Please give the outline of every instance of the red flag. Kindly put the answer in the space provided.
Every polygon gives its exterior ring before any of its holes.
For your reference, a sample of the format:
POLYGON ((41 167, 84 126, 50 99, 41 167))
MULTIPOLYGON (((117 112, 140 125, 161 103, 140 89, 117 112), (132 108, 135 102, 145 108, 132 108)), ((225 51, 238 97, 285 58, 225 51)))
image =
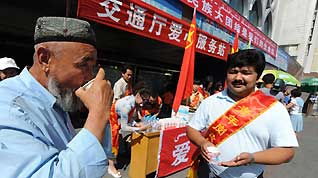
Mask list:
POLYGON ((180 73, 176 92, 174 101, 172 107, 175 113, 177 112, 183 98, 186 98, 190 96, 192 92, 194 75, 194 63, 195 57, 196 27, 196 9, 194 9, 194 12, 192 21, 187 38, 183 59, 180 73))
POLYGON ((238 52, 239 48, 238 47, 239 39, 239 35, 240 34, 236 33, 235 38, 233 42, 233 47, 232 45, 231 54, 232 54, 236 52, 238 52))

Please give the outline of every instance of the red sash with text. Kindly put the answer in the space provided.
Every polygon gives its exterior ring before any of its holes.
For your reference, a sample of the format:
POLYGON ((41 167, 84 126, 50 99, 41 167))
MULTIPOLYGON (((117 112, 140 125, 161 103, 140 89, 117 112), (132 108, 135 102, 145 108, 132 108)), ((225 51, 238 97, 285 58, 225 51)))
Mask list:
MULTIPOLYGON (((232 107, 210 125, 207 131, 206 130, 205 138, 216 146, 220 145, 223 142, 228 138, 236 133, 254 120, 259 116, 270 108, 277 100, 273 97, 265 95, 262 91, 258 90, 247 97, 239 101, 232 107)), ((193 178, 197 177, 196 171, 198 167, 200 150, 198 148, 193 158, 193 163, 191 169, 189 170, 188 177, 193 178)))

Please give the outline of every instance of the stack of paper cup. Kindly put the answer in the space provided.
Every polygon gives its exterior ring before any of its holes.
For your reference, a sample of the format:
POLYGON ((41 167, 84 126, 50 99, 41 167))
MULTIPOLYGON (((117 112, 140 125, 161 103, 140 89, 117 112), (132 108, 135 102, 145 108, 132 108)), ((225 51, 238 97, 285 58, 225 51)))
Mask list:
POLYGON ((220 151, 216 148, 218 147, 209 146, 211 147, 207 147, 207 149, 209 153, 210 160, 210 164, 217 164, 219 163, 219 159, 220 151))

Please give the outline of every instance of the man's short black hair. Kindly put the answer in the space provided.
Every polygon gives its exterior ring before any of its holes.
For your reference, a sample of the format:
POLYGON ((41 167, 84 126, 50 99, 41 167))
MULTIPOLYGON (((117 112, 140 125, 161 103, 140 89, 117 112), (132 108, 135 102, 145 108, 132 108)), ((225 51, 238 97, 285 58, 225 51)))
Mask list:
POLYGON ((247 49, 245 50, 241 50, 235 53, 228 56, 227 65, 227 70, 228 70, 235 67, 239 67, 250 66, 254 67, 257 74, 258 74, 257 77, 258 79, 260 77, 265 67, 266 61, 265 63, 265 58, 264 54, 260 51, 255 49, 247 49))
POLYGON ((294 97, 300 97, 301 95, 302 94, 300 89, 298 88, 296 88, 291 91, 291 96, 294 97))
POLYGON ((273 74, 269 73, 267 74, 265 74, 262 78, 262 79, 265 85, 266 84, 273 84, 275 80, 275 76, 273 74))
POLYGON ((122 75, 123 74, 125 74, 127 70, 129 70, 133 71, 133 67, 129 65, 123 65, 121 68, 122 75))
POLYGON ((202 84, 201 80, 197 79, 196 77, 193 82, 193 84, 197 85, 201 85, 202 84))

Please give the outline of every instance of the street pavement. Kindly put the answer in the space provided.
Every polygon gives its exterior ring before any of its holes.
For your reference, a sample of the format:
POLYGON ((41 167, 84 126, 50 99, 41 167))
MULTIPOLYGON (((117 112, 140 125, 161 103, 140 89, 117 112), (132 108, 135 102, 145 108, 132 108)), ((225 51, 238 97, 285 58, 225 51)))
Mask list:
MULTIPOLYGON (((314 178, 318 177, 318 171, 317 167, 318 159, 318 116, 310 116, 308 117, 304 117, 304 131, 297 136, 299 141, 300 147, 296 149, 296 153, 294 159, 289 163, 281 165, 275 166, 267 166, 265 172, 264 177, 267 178, 314 178)), ((185 178, 188 169, 184 170, 170 176, 165 178, 185 178)), ((129 178, 128 174, 129 166, 125 169, 119 169, 122 174, 122 178, 129 178)), ((113 177, 107 174, 103 178, 111 178, 113 177)), ((152 175, 147 177, 153 177, 152 175)))

